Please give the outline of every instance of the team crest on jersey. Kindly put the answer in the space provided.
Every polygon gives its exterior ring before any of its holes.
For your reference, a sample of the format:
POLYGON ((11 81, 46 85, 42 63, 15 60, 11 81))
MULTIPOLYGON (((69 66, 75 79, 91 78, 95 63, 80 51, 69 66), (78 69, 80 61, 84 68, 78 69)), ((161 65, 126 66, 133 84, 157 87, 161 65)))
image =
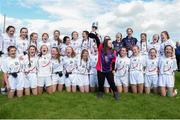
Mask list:
POLYGON ((70 61, 70 64, 74 63, 72 62, 74 61, 70 61))
POLYGON ((23 43, 23 46, 25 46, 25 43, 23 43))
POLYGON ((17 62, 15 62, 15 65, 19 65, 19 63, 17 62))

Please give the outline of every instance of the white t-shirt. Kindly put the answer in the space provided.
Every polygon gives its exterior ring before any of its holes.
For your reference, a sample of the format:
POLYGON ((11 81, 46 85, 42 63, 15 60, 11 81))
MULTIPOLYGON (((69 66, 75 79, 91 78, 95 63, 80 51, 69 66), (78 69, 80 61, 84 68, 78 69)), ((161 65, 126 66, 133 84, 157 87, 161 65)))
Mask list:
POLYGON ((147 55, 148 53, 148 48, 147 50, 148 46, 146 42, 138 42, 137 45, 139 46, 141 55, 147 55))
POLYGON ((30 73, 37 73, 37 63, 38 57, 34 56, 36 57, 27 58, 29 57, 27 55, 26 58, 24 60, 24 71, 30 73))
POLYGON ((10 46, 16 46, 16 38, 14 37, 10 37, 6 34, 3 34, 3 39, 2 46, 2 50, 6 55, 7 53, 7 48, 10 46))
POLYGON ((21 38, 17 38, 16 45, 18 54, 23 54, 24 51, 28 51, 27 50, 29 46, 29 41, 27 39, 23 40, 21 38))
POLYGON ((118 76, 125 76, 126 75, 127 77, 129 69, 130 65, 130 59, 127 57, 122 58, 119 56, 118 56, 115 63, 115 69, 116 71, 115 75, 118 76))
POLYGON ((148 43, 148 53, 149 51, 149 50, 153 48, 157 50, 157 56, 159 56, 160 52, 160 44, 158 43, 152 44, 154 43, 150 43, 149 45, 148 43))
POLYGON ((77 67, 77 59, 75 56, 74 58, 65 56, 63 59, 63 66, 65 71, 70 72, 75 72, 77 67))
POLYGON ((42 56, 38 58, 37 64, 38 68, 37 66, 38 70, 38 76, 43 77, 49 76, 47 77, 51 76, 52 70, 52 65, 51 58, 50 54, 45 54, 47 55, 42 55, 42 56))
POLYGON ((61 57, 59 62, 57 59, 52 59, 54 58, 51 59, 52 65, 52 73, 54 73, 58 72, 63 71, 63 58, 61 57))
POLYGON ((176 59, 169 58, 165 57, 161 57, 159 61, 159 62, 160 76, 161 74, 172 75, 175 70, 177 70, 177 66, 176 59))
POLYGON ((158 73, 158 58, 152 59, 148 58, 147 60, 146 58, 145 65, 145 74, 148 75, 157 75, 158 73))
POLYGON ((2 70, 4 73, 8 73, 19 72, 23 70, 23 66, 20 61, 18 57, 15 58, 7 57, 6 61, 2 64, 2 70))
POLYGON ((51 47, 50 42, 47 41, 47 42, 40 41, 38 44, 38 50, 39 52, 42 45, 46 45, 48 47, 48 51, 50 54, 51 47))
POLYGON ((140 55, 136 56, 132 56, 130 59, 130 71, 143 71, 144 64, 143 57, 140 55))
POLYGON ((91 70, 90 68, 90 74, 96 74, 97 73, 96 66, 98 58, 98 54, 94 55, 96 54, 90 54, 90 66, 91 70))
POLYGON ((77 69, 76 70, 78 71, 75 71, 79 74, 89 74, 90 72, 90 61, 88 60, 89 61, 85 61, 79 58, 77 64, 77 69))
POLYGON ((160 55, 163 56, 164 56, 164 49, 166 45, 171 45, 175 50, 176 46, 172 40, 170 39, 166 41, 162 43, 161 42, 160 49, 160 55))

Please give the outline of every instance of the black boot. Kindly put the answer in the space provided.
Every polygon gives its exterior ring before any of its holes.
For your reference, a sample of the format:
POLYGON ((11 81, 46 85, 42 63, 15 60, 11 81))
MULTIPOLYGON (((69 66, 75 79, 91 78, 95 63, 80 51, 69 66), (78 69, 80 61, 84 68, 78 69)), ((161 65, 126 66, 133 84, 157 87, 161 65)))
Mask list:
POLYGON ((115 92, 114 95, 115 100, 119 101, 118 100, 120 99, 120 95, 119 92, 115 92))
POLYGON ((98 92, 97 94, 97 98, 103 98, 103 92, 98 92))

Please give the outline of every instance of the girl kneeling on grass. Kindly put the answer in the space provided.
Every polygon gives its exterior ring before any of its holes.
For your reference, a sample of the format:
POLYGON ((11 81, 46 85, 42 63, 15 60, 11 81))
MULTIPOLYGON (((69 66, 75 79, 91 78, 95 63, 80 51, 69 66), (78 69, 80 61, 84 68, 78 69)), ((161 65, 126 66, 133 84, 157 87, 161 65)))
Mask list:
POLYGON ((123 46, 120 50, 120 57, 119 54, 116 60, 115 67, 115 78, 114 76, 116 87, 117 85, 118 92, 120 92, 120 94, 123 90, 126 94, 128 91, 129 78, 128 75, 129 77, 129 72, 130 60, 127 56, 127 49, 124 47, 123 46))
POLYGON ((80 92, 87 92, 85 93, 89 92, 89 78, 90 66, 89 53, 87 49, 83 49, 85 50, 82 50, 80 58, 77 64, 77 82, 80 89, 80 92))
POLYGON ((149 57, 146 59, 145 64, 145 93, 148 94, 150 93, 151 89, 152 88, 153 88, 153 92, 156 93, 157 93, 158 81, 158 65, 157 50, 155 48, 151 48, 149 51, 149 57))
POLYGON ((17 96, 20 97, 24 96, 23 95, 24 79, 22 64, 21 64, 19 59, 16 55, 16 47, 14 46, 9 46, 8 49, 8 56, 2 65, 2 70, 4 73, 4 77, 7 85, 8 93, 8 98, 13 98, 16 90, 17 93, 17 96))
POLYGON ((54 93, 57 89, 58 87, 58 91, 62 91, 63 89, 64 81, 63 72, 63 68, 62 57, 60 57, 60 55, 59 51, 57 47, 53 47, 51 50, 51 54, 52 58, 51 57, 52 67, 52 79, 53 91, 54 93))
POLYGON ((70 91, 75 92, 76 92, 76 86, 77 84, 75 70, 76 72, 77 62, 76 55, 72 47, 68 46, 66 49, 66 55, 63 60, 63 65, 65 72, 65 80, 64 78, 66 90, 68 92, 72 92, 70 91))
POLYGON ((26 59, 24 59, 24 65, 25 81, 25 86, 24 84, 25 91, 25 95, 30 95, 30 89, 31 87, 32 93, 33 95, 37 95, 37 58, 36 54, 37 52, 37 48, 35 46, 31 45, 30 47, 29 45, 28 51, 28 55, 26 59))
POLYGON ((133 93, 143 93, 144 75, 143 77, 143 58, 140 54, 140 50, 138 46, 133 46, 132 49, 133 54, 130 59, 130 80, 131 88, 133 93))
POLYGON ((49 53, 48 55, 48 49, 47 45, 42 45, 40 49, 40 52, 39 57, 37 62, 38 76, 38 94, 42 94, 44 85, 46 87, 46 91, 50 94, 52 93, 52 81, 51 76, 52 70, 52 66, 51 57, 49 53))
POLYGON ((175 70, 177 70, 177 66, 176 61, 177 60, 173 59, 173 55, 174 51, 172 50, 174 50, 172 46, 170 45, 166 45, 164 49, 164 52, 165 56, 161 57, 159 61, 159 70, 160 68, 159 75, 159 85, 161 89, 161 95, 164 96, 173 96, 177 95, 173 92, 175 80, 174 75, 175 70))

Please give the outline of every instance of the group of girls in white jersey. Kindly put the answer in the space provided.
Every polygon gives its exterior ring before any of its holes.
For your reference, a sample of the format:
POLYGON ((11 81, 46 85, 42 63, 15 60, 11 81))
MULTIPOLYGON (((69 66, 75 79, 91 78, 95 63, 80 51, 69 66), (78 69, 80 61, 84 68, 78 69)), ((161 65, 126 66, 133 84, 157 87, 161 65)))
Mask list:
MULTIPOLYGON (((20 97, 24 95, 40 95, 45 91, 50 94, 57 91, 65 90, 68 92, 75 92, 78 90, 81 92, 94 92, 98 87, 97 72, 96 67, 98 56, 98 50, 97 45, 94 39, 89 37, 89 31, 82 31, 82 40, 79 36, 78 32, 74 31, 72 32, 71 37, 66 36, 61 40, 59 30, 55 30, 51 39, 47 33, 43 33, 40 41, 38 38, 38 34, 34 32, 28 37, 28 28, 21 28, 19 37, 14 37, 15 29, 13 26, 8 26, 5 34, 3 34, 0 41, 1 69, 3 73, 2 92, 6 86, 9 98, 16 96, 20 97)), ((132 56, 127 58, 127 47, 122 46, 116 57, 114 73, 114 79, 118 92, 123 92, 127 93, 129 90, 133 93, 149 93, 152 91, 156 93, 160 92, 162 96, 174 96, 175 71, 177 67, 174 54, 175 44, 169 39, 169 35, 165 30, 161 34, 161 44, 159 41, 160 38, 158 34, 155 34, 151 43, 147 44, 147 36, 145 32, 140 35, 141 40, 134 46, 132 46, 132 56)), ((109 88, 109 84, 105 81, 105 86, 107 93, 109 88)))

